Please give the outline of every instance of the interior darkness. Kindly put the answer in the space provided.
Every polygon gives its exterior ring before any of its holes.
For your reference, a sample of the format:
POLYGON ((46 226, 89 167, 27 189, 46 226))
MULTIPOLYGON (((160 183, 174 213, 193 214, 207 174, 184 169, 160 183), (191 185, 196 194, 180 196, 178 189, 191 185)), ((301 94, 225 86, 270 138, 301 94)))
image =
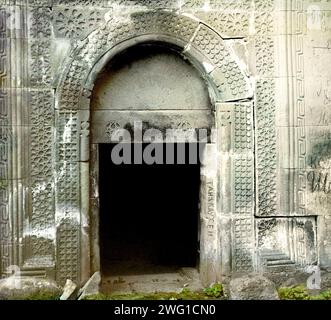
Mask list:
MULTIPOLYGON (((184 164, 166 165, 128 164, 114 165, 111 160, 111 150, 115 144, 99 144, 100 236, 101 260, 101 267, 103 274, 109 274, 150 273, 157 272, 163 267, 196 267, 198 255, 198 239, 200 164, 184 164)), ((186 156, 188 153, 189 144, 186 144, 186 156)), ((162 145, 165 151, 165 144, 162 145)), ((143 148, 147 145, 143 144, 143 148)))

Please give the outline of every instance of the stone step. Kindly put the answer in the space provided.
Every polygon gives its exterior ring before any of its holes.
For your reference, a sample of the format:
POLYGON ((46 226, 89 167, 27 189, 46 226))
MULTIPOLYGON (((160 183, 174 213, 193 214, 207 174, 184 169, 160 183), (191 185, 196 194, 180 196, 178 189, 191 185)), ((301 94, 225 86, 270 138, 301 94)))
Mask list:
POLYGON ((285 260, 269 260, 267 261, 267 265, 268 267, 271 266, 289 265, 293 265, 295 264, 292 260, 288 259, 283 259, 285 260))

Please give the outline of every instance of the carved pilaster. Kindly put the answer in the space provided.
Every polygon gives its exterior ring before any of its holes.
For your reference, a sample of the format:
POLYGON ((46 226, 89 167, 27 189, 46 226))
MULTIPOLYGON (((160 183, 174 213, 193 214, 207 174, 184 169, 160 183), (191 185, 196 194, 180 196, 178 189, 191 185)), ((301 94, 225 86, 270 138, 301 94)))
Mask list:
POLYGON ((200 235, 200 274, 202 282, 206 285, 217 281, 218 280, 217 275, 219 274, 220 262, 219 251, 220 253, 219 232, 219 216, 217 210, 217 198, 218 194, 217 175, 217 156, 216 158, 217 151, 216 144, 206 144, 202 158, 201 171, 201 184, 200 201, 201 207, 200 220, 201 218, 200 227, 201 232, 200 235))
POLYGON ((8 89, 10 76, 9 71, 9 60, 7 32, 7 13, 6 8, 1 8, 0 13, 0 94, 0 172, 1 177, 0 184, 0 260, 0 275, 4 277, 7 267, 12 264, 12 232, 11 215, 10 194, 11 190, 10 183, 8 179, 9 173, 9 163, 10 159, 9 148, 11 141, 11 134, 9 112, 9 102, 8 89))

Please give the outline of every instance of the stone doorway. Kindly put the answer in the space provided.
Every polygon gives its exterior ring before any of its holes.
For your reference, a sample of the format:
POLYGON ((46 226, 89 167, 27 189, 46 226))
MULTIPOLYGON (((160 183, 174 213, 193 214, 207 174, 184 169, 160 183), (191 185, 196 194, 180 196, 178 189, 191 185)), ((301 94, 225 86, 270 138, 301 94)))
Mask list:
MULTIPOLYGON (((211 142, 211 130, 214 126, 214 113, 205 81, 194 67, 180 56, 174 48, 156 43, 131 47, 113 58, 110 63, 103 68, 95 82, 91 103, 91 188, 92 256, 92 269, 102 271, 104 281, 116 277, 141 276, 149 282, 156 280, 148 279, 148 275, 162 275, 166 281, 173 278, 178 288, 178 283, 187 283, 192 277, 200 283, 200 274, 205 279, 210 276, 206 273, 207 250, 202 244, 204 256, 200 256, 199 235, 206 241, 206 225, 201 226, 201 210, 210 211, 211 204, 206 203, 207 197, 203 196, 204 202, 200 211, 201 192, 206 192, 206 179, 202 178, 198 152, 196 164, 189 164, 190 138, 193 131, 201 140, 200 132, 206 133, 203 145, 211 142), (162 137, 158 136, 157 141, 165 142, 174 133, 176 151, 179 144, 185 146, 186 164, 138 165, 112 165, 110 157, 111 149, 117 142, 112 135, 119 130, 124 130, 130 137, 129 141, 137 142, 136 135, 144 137, 141 143, 145 147, 145 134, 157 131, 162 137), (178 132, 183 135, 176 141, 178 132)), ((215 278, 216 272, 213 268, 209 273, 215 278)), ((163 149, 168 144, 162 143, 163 149)))
POLYGON ((246 103, 225 102, 240 99, 247 94, 244 87, 234 96, 229 88, 225 86, 221 97, 219 89, 227 84, 223 81, 218 85, 219 70, 201 59, 201 54, 191 46, 187 48, 179 39, 172 39, 166 36, 152 34, 129 40, 122 44, 114 50, 110 50, 93 68, 87 80, 89 84, 88 99, 90 110, 79 110, 80 121, 86 118, 86 125, 90 125, 89 135, 80 134, 80 141, 83 158, 88 161, 81 166, 81 182, 90 187, 82 190, 82 199, 89 193, 89 203, 82 200, 83 219, 89 223, 83 230, 86 248, 90 243, 89 257, 84 250, 82 262, 91 264, 82 266, 83 279, 101 269, 100 245, 99 238, 100 233, 99 144, 117 143, 110 137, 118 130, 126 130, 130 137, 129 141, 136 141, 135 136, 143 135, 149 130, 158 129, 162 134, 162 142, 167 135, 167 130, 181 130, 189 134, 190 130, 206 130, 207 140, 200 172, 200 248, 198 269, 191 269, 184 273, 190 278, 198 279, 205 285, 221 280, 221 271, 227 273, 231 268, 231 247, 232 219, 229 215, 220 220, 219 212, 231 213, 232 201, 230 184, 232 180, 231 160, 228 156, 234 131, 234 114, 247 109, 246 103), (220 207, 220 199, 226 200, 220 207), (212 130, 220 128, 217 134, 212 130), (90 232, 84 235, 88 227, 90 232), (137 121, 141 126, 136 126, 137 121))
MULTIPOLYGON (((164 150, 164 164, 114 164, 111 160, 111 151, 115 144, 99 144, 99 182, 100 204, 100 260, 104 291, 131 291, 137 286, 144 286, 144 291, 155 291, 155 282, 158 282, 157 290, 175 290, 189 281, 187 273, 195 274, 198 279, 199 249, 199 226, 200 162, 189 164, 189 144, 174 144, 175 151, 179 147, 185 148, 185 163, 179 164, 165 164, 165 158, 166 148, 165 144, 158 144, 164 150)), ((133 154, 134 144, 129 144, 133 154)), ((149 144, 142 144, 142 150, 149 144)))

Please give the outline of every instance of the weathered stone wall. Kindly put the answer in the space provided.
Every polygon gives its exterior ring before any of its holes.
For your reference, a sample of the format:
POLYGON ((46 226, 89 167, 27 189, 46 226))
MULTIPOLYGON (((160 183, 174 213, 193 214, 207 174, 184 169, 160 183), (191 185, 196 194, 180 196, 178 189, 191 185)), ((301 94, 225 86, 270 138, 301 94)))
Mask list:
POLYGON ((196 50, 209 82, 214 83, 216 124, 226 141, 219 147, 220 158, 229 170, 219 167, 220 186, 225 190, 218 198, 216 213, 219 221, 219 241, 222 272, 264 270, 270 268, 291 269, 315 263, 331 268, 330 149, 330 75, 331 1, 285 0, 218 0, 162 1, 116 0, 112 1, 74 0, 0 0, 0 175, 0 273, 5 276, 8 265, 18 265, 26 275, 50 275, 60 281, 85 279, 91 274, 89 256, 81 253, 90 251, 89 209, 95 199, 89 199, 88 180, 88 150, 81 145, 89 138, 89 110, 91 87, 86 86, 103 54, 123 41, 145 34, 162 35, 169 40, 177 38, 184 44, 184 53, 196 50))
MULTIPOLYGON (((262 258, 270 266, 282 261, 286 265, 289 261, 302 265, 317 263, 324 267, 330 267, 330 231, 328 224, 330 209, 328 171, 327 163, 330 156, 328 152, 328 135, 330 130, 327 119, 328 99, 328 85, 330 78, 329 62, 331 57, 328 45, 331 33, 329 28, 331 3, 327 1, 281 1, 273 14, 275 18, 273 39, 275 46, 275 67, 273 84, 275 88, 274 102, 275 106, 274 120, 276 140, 273 162, 276 167, 274 182, 273 206, 267 210, 257 211, 257 230, 258 246, 262 258), (280 256, 270 254, 269 249, 280 256)), ((259 105, 257 105, 256 114, 259 119, 259 105)), ((262 185, 257 182, 257 191, 262 185)), ((257 139, 257 150, 261 147, 257 139)), ((257 132, 259 132, 259 122, 257 122, 257 132)))

